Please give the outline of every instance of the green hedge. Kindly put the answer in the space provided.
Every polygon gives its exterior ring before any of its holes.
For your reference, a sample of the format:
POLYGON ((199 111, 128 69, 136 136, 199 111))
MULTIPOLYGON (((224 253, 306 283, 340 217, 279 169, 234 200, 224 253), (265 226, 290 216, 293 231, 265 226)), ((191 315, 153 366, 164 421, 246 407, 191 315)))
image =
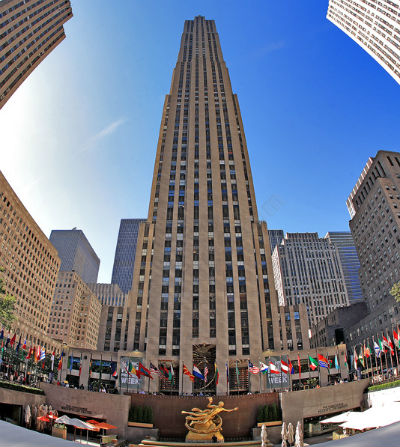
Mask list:
POLYGON ((267 422, 278 421, 282 419, 281 409, 279 408, 277 404, 273 404, 271 405, 267 405, 259 406, 257 414, 257 422, 267 422))
POLYGON ((376 391, 393 388, 398 387, 400 386, 400 380, 395 380, 397 381, 392 382, 375 385, 369 387, 368 390, 369 391, 376 391))
POLYGON ((128 418, 129 422, 138 422, 152 424, 153 422, 153 412, 151 407, 143 406, 131 406, 128 418))
POLYGON ((28 386, 12 382, 4 381, 0 381, 0 387, 3 388, 10 389, 16 391, 20 391, 29 393, 34 394, 44 395, 45 394, 43 390, 41 389, 28 386))

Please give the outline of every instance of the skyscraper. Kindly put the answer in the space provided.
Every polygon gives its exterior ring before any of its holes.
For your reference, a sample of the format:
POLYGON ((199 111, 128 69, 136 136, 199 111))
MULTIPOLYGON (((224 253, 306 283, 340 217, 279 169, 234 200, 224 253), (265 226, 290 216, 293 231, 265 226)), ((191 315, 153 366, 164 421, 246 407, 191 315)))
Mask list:
POLYGON ((98 257, 84 234, 82 230, 75 229, 69 230, 53 230, 50 235, 50 241, 54 246, 56 248, 61 261, 60 271, 75 271, 85 283, 96 283, 99 269, 100 261, 98 257))
POLYGON ((283 230, 270 230, 269 228, 268 232, 271 249, 271 252, 272 254, 276 246, 281 244, 282 243, 284 238, 284 234, 283 230))
POLYGON ((133 273, 139 229, 140 223, 146 221, 143 219, 122 219, 120 225, 117 244, 115 254, 111 284, 118 284, 120 288, 124 293, 128 293, 132 286, 133 273))
POLYGON ((15 91, 29 75, 52 50, 65 38, 63 24, 72 17, 71 5, 69 0, 38 0, 32 1, 10 0, 1 0, 0 5, 0 110, 15 91))
MULTIPOLYGON (((156 157, 148 216, 139 229, 138 247, 132 286, 128 335, 128 349, 138 349, 145 352, 146 361, 173 369, 175 375, 174 386, 185 392, 192 392, 192 382, 181 378, 180 372, 183 364, 190 369, 195 364, 202 369, 207 365, 210 377, 215 377, 215 365, 219 367, 220 378, 217 391, 226 392, 226 366, 234 371, 237 364, 247 372, 247 359, 259 360, 264 350, 276 348, 282 328, 273 280, 270 248, 266 223, 259 221, 248 154, 238 100, 232 89, 214 21, 200 16, 185 22, 178 59, 173 75, 170 92, 165 99, 156 157)), ((216 388, 215 379, 208 387, 209 392, 216 388)))
POLYGON ((371 56, 400 84, 400 28, 399 24, 400 18, 400 0, 330 0, 327 14, 327 18, 356 42, 371 56))
POLYGON ((360 263, 358 257, 357 252, 351 232, 328 232, 324 238, 335 245, 338 251, 340 260, 342 267, 350 304, 363 300, 363 297, 360 284, 359 273, 360 263))
POLYGON ((336 308, 350 305, 343 272, 337 248, 326 239, 319 238, 318 233, 287 233, 283 243, 276 246, 272 256, 275 281, 280 305, 291 305, 303 303, 307 308, 310 325, 314 325, 336 308))

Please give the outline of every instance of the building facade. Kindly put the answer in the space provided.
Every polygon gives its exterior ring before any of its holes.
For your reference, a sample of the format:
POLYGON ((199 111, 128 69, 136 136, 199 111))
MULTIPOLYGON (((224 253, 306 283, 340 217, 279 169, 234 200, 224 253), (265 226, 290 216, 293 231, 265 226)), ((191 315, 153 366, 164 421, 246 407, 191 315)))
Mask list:
POLYGON ((50 235, 50 240, 56 249, 61 260, 60 271, 65 271, 70 272, 75 270, 85 283, 96 283, 98 275, 100 260, 82 231, 75 228, 71 230, 53 230, 50 235))
POLYGON ((349 339, 350 345, 366 338, 389 332, 400 323, 399 311, 400 307, 389 292, 394 283, 400 281, 400 153, 387 151, 379 151, 374 158, 369 159, 347 201, 347 206, 351 217, 350 226, 360 262, 360 283, 370 314, 349 330, 349 339))
POLYGON ((270 241, 271 253, 273 253, 276 246, 281 244, 283 242, 284 236, 284 231, 282 230, 270 230, 269 228, 268 232, 269 240, 270 241))
POLYGON ((357 252, 351 232, 329 232, 324 236, 329 242, 335 245, 338 251, 341 264, 343 271, 345 282, 350 304, 363 300, 363 297, 360 283, 359 274, 360 263, 359 261, 357 252))
POLYGON ((143 219, 122 219, 120 225, 116 249, 113 268, 111 283, 118 285, 124 293, 128 293, 132 286, 134 265, 140 224, 145 221, 143 219))
POLYGON ((111 306, 124 306, 128 295, 123 292, 117 284, 99 283, 95 284, 88 284, 89 287, 98 298, 102 305, 111 306))
POLYGON ((310 326, 315 325, 335 308, 349 305, 349 301, 343 272, 338 252, 335 246, 325 239, 319 238, 318 233, 287 233, 281 245, 276 246, 272 258, 275 281, 280 305, 306 304, 310 326))
POLYGON ((400 84, 400 0, 330 0, 327 14, 327 18, 350 37, 358 44, 371 56, 400 84))
MULTIPOLYGON (((149 209, 147 220, 140 225, 132 288, 132 301, 129 308, 128 350, 135 349, 145 352, 146 362, 174 368, 176 379, 183 364, 190 369, 193 365, 205 361, 208 366, 210 377, 215 375, 215 364, 219 367, 220 380, 216 388, 218 392, 227 392, 225 363, 251 359, 258 360, 265 349, 273 349, 280 344, 278 303, 274 286, 269 239, 265 222, 259 222, 249 159, 238 100, 232 90, 228 70, 224 61, 214 21, 199 16, 185 22, 177 63, 173 75, 170 92, 165 99, 156 157, 149 209)), ((177 379, 174 385, 184 392, 193 392, 192 383, 188 380, 181 383, 177 379)), ((216 390, 213 382, 208 391, 216 390)), ((156 388, 155 380, 150 386, 156 388)))
POLYGON ((101 312, 102 306, 98 298, 76 272, 64 272, 59 271, 56 287, 52 303, 48 328, 48 332, 51 337, 71 347, 91 349, 96 349, 97 345, 101 312))
POLYGON ((60 260, 56 250, 28 212, 1 172, 0 173, 0 265, 4 271, 0 271, 0 276, 3 280, 6 293, 16 298, 15 311, 16 320, 12 329, 24 342, 25 338, 28 345, 42 345, 49 351, 59 348, 59 344, 51 340, 47 335, 47 330, 50 314, 50 310, 60 264, 60 260))
POLYGON ((69 0, 39 0, 33 1, 11 0, 1 0, 0 5, 0 110, 15 91, 29 75, 65 37, 63 25, 72 17, 71 5, 69 0))

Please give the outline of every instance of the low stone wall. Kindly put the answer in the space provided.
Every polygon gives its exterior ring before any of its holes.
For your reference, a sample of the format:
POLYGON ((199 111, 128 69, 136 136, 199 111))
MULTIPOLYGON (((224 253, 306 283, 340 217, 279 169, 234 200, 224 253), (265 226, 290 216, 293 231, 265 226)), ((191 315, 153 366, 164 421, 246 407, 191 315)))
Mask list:
POLYGON ((35 405, 40 406, 38 405, 44 404, 46 399, 44 395, 35 394, 24 392, 19 391, 15 391, 11 389, 4 388, 0 388, 0 403, 15 405, 23 406, 24 407, 29 404, 30 406, 35 405))
MULTIPOLYGON (((207 397, 178 396, 167 396, 153 395, 131 394, 132 405, 143 406, 148 406, 152 408, 154 420, 154 426, 159 429, 160 437, 165 438, 177 438, 184 439, 187 431, 185 427, 185 416, 181 414, 181 410, 190 410, 195 407, 200 408, 204 408, 208 402, 207 397)), ((268 393, 264 394, 260 394, 233 396, 218 396, 214 397, 214 404, 221 400, 225 403, 225 407, 228 409, 239 407, 238 411, 230 413, 222 413, 223 423, 223 434, 225 438, 232 439, 247 437, 251 437, 251 430, 256 424, 256 418, 258 407, 262 405, 270 405, 274 403, 279 404, 279 397, 278 393, 268 393)))
POLYGON ((342 412, 360 407, 362 406, 363 398, 363 394, 369 383, 368 379, 363 380, 307 390, 281 394, 281 403, 284 422, 291 422, 295 425, 298 420, 302 421, 307 418, 317 417, 342 412))
POLYGON ((107 433, 112 434, 116 434, 125 439, 127 438, 128 420, 128 414, 131 401, 129 396, 109 394, 62 387, 45 383, 40 384, 46 395, 46 402, 59 411, 71 414, 77 417, 84 416, 91 418, 95 418, 103 419, 107 422, 117 427, 117 429, 108 430, 107 433))

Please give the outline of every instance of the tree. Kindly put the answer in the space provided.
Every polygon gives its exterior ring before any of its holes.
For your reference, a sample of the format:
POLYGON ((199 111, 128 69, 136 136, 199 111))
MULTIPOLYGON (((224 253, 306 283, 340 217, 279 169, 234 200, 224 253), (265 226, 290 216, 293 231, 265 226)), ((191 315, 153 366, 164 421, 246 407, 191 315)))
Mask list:
MULTIPOLYGON (((2 278, 0 278, 0 322, 1 326, 6 328, 7 330, 11 329, 12 324, 16 318, 14 314, 14 309, 16 300, 13 296, 7 295, 4 287, 4 283, 2 278)), ((0 272, 5 270, 0 268, 0 272)))
POLYGON ((400 282, 394 283, 389 293, 394 297, 397 302, 400 302, 400 282))

